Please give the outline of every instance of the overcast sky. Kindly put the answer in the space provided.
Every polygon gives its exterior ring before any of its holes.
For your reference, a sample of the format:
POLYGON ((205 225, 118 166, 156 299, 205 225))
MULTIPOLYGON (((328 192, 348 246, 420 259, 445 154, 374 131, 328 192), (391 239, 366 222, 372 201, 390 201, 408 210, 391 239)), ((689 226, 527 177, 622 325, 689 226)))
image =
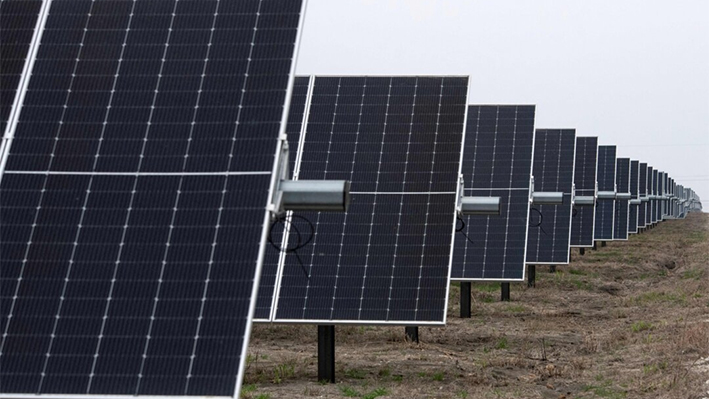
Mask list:
POLYGON ((709 211, 709 0, 656 0, 484 0, 309 0, 297 67, 297 74, 471 75, 469 99, 472 104, 537 104, 536 128, 573 127, 579 135, 598 136, 600 144, 618 144, 618 156, 638 159, 670 174, 679 183, 696 189, 709 211))

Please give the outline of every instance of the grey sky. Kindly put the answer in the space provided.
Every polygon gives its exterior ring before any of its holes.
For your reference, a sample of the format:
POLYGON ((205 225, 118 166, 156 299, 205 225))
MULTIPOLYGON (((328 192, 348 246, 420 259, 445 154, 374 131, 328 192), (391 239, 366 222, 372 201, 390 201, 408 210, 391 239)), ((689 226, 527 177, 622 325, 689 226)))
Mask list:
POLYGON ((578 135, 598 135, 601 144, 617 144, 619 157, 639 159, 667 172, 680 183, 695 189, 709 210, 709 0, 660 1, 656 0, 488 0, 484 1, 452 0, 309 0, 297 69, 297 74, 412 74, 471 75, 470 103, 479 104, 537 104, 536 127, 576 127, 578 135))

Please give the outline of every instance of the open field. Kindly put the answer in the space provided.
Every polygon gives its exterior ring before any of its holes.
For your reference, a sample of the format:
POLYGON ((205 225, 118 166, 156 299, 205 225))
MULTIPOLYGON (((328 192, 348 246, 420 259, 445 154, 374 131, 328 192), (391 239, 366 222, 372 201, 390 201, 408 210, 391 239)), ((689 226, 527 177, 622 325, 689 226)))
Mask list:
POLYGON ((512 285, 511 302, 499 302, 500 284, 473 284, 473 314, 471 319, 459 319, 459 289, 452 286, 447 327, 441 328, 420 328, 421 344, 404 341, 403 327, 337 327, 337 384, 317 383, 317 336, 315 326, 254 325, 242 397, 255 399, 333 397, 373 398, 378 397, 413 398, 702 398, 707 395, 709 379, 709 214, 691 214, 686 220, 669 220, 643 234, 633 235, 628 242, 612 242, 597 251, 587 250, 583 257, 573 248, 571 264, 549 274, 546 267, 537 267, 537 287, 529 289, 522 283, 512 285))

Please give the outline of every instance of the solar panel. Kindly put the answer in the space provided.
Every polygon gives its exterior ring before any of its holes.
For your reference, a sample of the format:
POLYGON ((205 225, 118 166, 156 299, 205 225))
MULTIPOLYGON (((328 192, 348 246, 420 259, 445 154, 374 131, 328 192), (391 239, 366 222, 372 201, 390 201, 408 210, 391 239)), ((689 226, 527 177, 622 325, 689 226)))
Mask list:
POLYGON ((646 225, 648 226, 652 224, 653 222, 652 218, 654 206, 654 200, 652 199, 653 193, 653 167, 649 166, 647 168, 647 190, 649 201, 648 199, 646 210, 646 225))
MULTIPOLYGON (((598 191, 611 192, 615 192, 616 156, 616 146, 611 146, 605 145, 598 148, 598 191)), ((594 240, 613 240, 613 235, 615 208, 615 201, 611 199, 598 199, 596 209, 594 240)))
MULTIPOLYGON (((614 220, 613 239, 615 240, 628 240, 629 208, 629 199, 616 198, 615 203, 615 209, 614 220)), ((630 158, 617 158, 616 165, 616 189, 618 194, 630 194, 630 158)))
POLYGON ((498 216, 462 216, 463 221, 458 223, 464 234, 456 234, 451 279, 468 281, 475 280, 523 280, 524 276, 529 208, 529 198, 534 130, 535 106, 531 105, 469 105, 463 159, 463 177, 466 196, 489 196, 500 197, 501 211, 498 216))
POLYGON ((639 214, 640 206, 638 202, 640 194, 639 184, 640 174, 640 163, 636 160, 631 160, 630 167, 630 186, 631 200, 629 208, 629 212, 628 233, 638 233, 639 214))
POLYGON ((656 199, 659 194, 659 172, 657 169, 653 169, 652 174, 652 193, 653 197, 652 201, 651 218, 651 222, 655 225, 658 221, 660 201, 656 199))
POLYGON ((662 196, 661 205, 660 220, 664 220, 667 216, 668 204, 666 197, 668 193, 668 174, 665 172, 661 172, 661 191, 660 195, 662 196))
MULTIPOLYGON (((595 197, 596 193, 596 174, 598 158, 598 137, 577 137, 576 142, 575 173, 574 178, 575 196, 588 196, 595 197)), ((571 238, 570 247, 593 247, 594 235, 595 206, 574 206, 572 217, 571 238)))
POLYGON ((52 2, 17 125, 0 191, 2 218, 2 341, 0 377, 4 396, 47 394, 65 397, 111 395, 238 396, 255 299, 255 283, 263 258, 274 165, 278 160, 302 14, 300 1, 109 1, 67 0, 52 2))
POLYGON ((648 212, 647 210, 649 202, 648 201, 648 184, 647 174, 648 170, 647 163, 639 163, 639 196, 641 200, 638 210, 638 228, 645 228, 647 225, 647 216, 648 212))
POLYGON ((313 222, 315 232, 310 244, 296 253, 287 254, 280 266, 276 284, 276 307, 271 314, 274 322, 400 324, 442 324, 445 320, 458 184, 467 105, 468 77, 346 77, 316 76, 314 80, 308 114, 296 171, 299 179, 345 179, 351 182, 351 200, 348 212, 341 214, 306 212, 298 213, 313 222))
POLYGON ((531 264, 564 264, 569 262, 569 246, 571 230, 572 196, 576 140, 574 129, 537 129, 535 136, 534 159, 533 164, 534 192, 563 192, 563 205, 533 205, 534 212, 530 215, 526 263, 531 264))
MULTIPOLYGON (((289 148, 289 166, 291 171, 295 170, 296 159, 305 115, 309 97, 312 89, 311 78, 299 76, 295 78, 291 100, 286 131, 289 148)), ((266 252, 259 285, 258 296, 254 319, 258 321, 264 321, 269 319, 273 303, 275 285, 279 262, 282 254, 269 248, 266 252)), ((271 237, 281 248, 285 247, 282 242, 283 238, 284 224, 278 224, 272 227, 271 237)))

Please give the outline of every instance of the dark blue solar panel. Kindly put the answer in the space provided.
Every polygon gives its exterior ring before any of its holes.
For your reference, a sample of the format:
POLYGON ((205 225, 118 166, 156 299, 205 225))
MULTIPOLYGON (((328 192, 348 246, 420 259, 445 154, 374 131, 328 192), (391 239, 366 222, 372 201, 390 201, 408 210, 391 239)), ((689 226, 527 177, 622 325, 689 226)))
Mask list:
POLYGON ((647 226, 648 205, 649 203, 647 199, 648 193, 648 183, 647 174, 648 170, 647 163, 639 163, 639 196, 641 200, 638 210, 638 227, 643 228, 647 226))
MULTIPOLYGON (((598 147, 598 141, 597 137, 577 137, 576 142, 576 149, 574 183, 576 196, 595 196, 598 147)), ((592 247, 593 243, 595 210, 595 206, 575 206, 572 215, 571 239, 570 244, 573 247, 592 247)))
MULTIPOLYGON (((646 211, 646 225, 650 225, 654 223, 653 218, 655 204, 655 200, 651 199, 647 202, 646 211)), ((647 168, 647 191, 649 198, 654 194, 653 167, 649 166, 647 168)))
POLYGON ((30 46, 38 19, 38 15, 42 4, 42 0, 5 0, 0 3, 0 87, 2 91, 0 98, 0 134, 5 133, 6 126, 25 63, 29 54, 30 46))
POLYGON ((532 208, 528 238, 526 262, 531 264, 552 263, 568 263, 572 209, 571 198, 574 175, 574 166, 576 138, 574 129, 536 129, 533 170, 535 192, 564 192, 564 205, 537 205, 532 208))
POLYGON ((345 214, 317 213, 299 213, 313 222, 316 231, 312 243, 298 251, 310 278, 304 274, 295 255, 289 253, 283 266, 275 321, 382 322, 443 322, 445 315, 458 175, 467 99, 468 79, 451 77, 315 77, 300 168, 300 179, 345 179, 351 181, 351 205, 345 214))
MULTIPOLYGON (((621 199, 615 199, 615 208, 613 238, 615 240, 627 240, 628 236, 629 210, 629 200, 621 199)), ((617 158, 616 167, 616 188, 618 193, 630 193, 630 158, 617 158)))
POLYGON ((468 106, 467 127, 463 157, 463 175, 466 196, 496 196, 501 198, 501 213, 497 216, 466 216, 459 224, 472 243, 461 234, 456 235, 451 278, 457 280, 493 279, 520 280, 524 278, 525 254, 529 206, 529 190, 531 173, 535 106, 476 106, 468 106))
MULTIPOLYGON (((639 161, 635 160, 631 160, 630 167, 630 186, 631 200, 636 202, 639 198, 639 180, 640 176, 639 171, 639 161)), ((637 233, 639 220, 638 220, 640 205, 631 203, 629 206, 629 212, 628 233, 637 233)))
MULTIPOLYGON (((598 151, 598 168, 597 172, 598 178, 598 191, 615 191, 616 161, 616 146, 599 146, 598 151)), ((615 201, 611 199, 598 199, 596 208, 595 225, 594 240, 613 240, 613 233, 615 209, 615 201)))
MULTIPOLYGON (((652 192, 653 196, 658 196, 660 191, 659 184, 659 172, 657 169, 653 169, 652 174, 652 192)), ((658 222, 659 211, 660 207, 660 201, 656 199, 652 199, 651 220, 654 225, 658 222)))
MULTIPOLYGON (((310 85, 310 77, 296 77, 292 93, 286 130, 289 146, 289 164, 291 175, 295 172, 295 164, 306 105, 307 96, 310 85)), ((259 285, 258 296, 254 317, 261 320, 268 319, 271 311, 274 291, 276 280, 279 260, 281 255, 279 251, 274 251, 275 248, 268 248, 266 252, 259 285)), ((283 224, 278 224, 272 227, 271 239, 280 249, 284 247, 282 242, 283 236, 283 224)))
POLYGON ((52 2, 0 189, 2 263, 0 298, 2 340, 0 377, 2 394, 169 395, 233 396, 241 382, 249 325, 270 184, 300 20, 301 1, 272 0, 232 1, 188 0, 111 1, 67 0, 52 2))

